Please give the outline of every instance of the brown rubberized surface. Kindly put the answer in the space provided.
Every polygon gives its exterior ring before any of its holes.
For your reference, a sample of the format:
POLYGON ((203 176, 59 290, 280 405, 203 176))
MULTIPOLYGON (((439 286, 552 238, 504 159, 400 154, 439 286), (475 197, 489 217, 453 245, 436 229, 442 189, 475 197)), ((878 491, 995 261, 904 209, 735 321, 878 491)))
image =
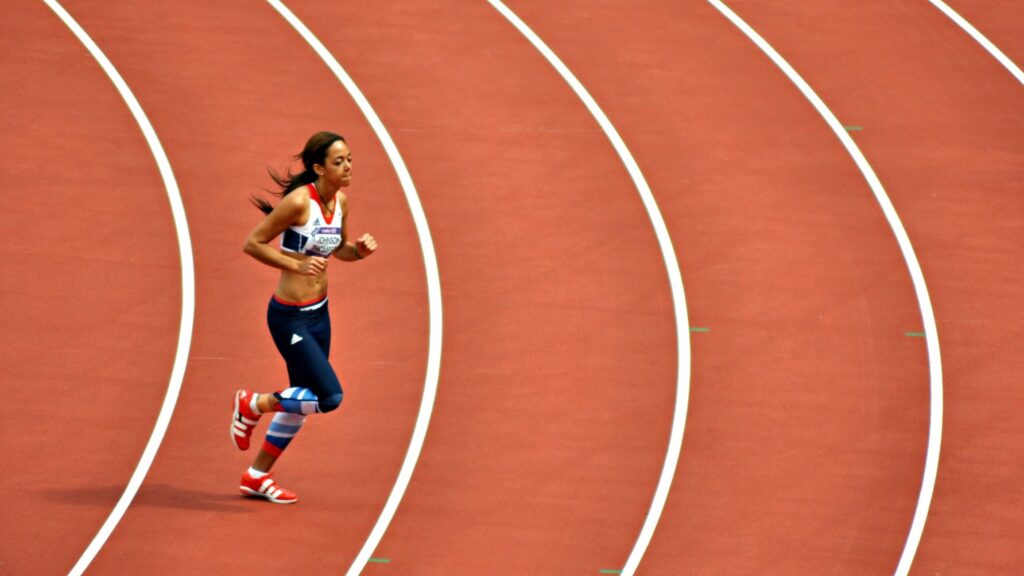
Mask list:
MULTIPOLYGON (((945 385, 943 446, 934 500, 914 567, 913 574, 991 574, 1015 572, 1024 560, 1018 545, 1024 531, 1018 512, 1024 504, 1018 489, 1022 430, 1017 417, 1023 403, 1018 378, 1023 366, 1015 341, 1021 327, 1020 242, 1024 237, 1024 200, 1018 188, 1024 174, 1021 152, 1024 141, 1024 110, 1020 105, 1024 88, 947 18, 924 3, 917 5, 826 3, 816 12, 796 13, 797 2, 774 10, 748 1, 735 5, 823 93, 839 117, 865 126, 855 137, 887 187, 917 249, 932 296, 941 344, 945 385)), ((1003 10, 1004 18, 1014 18, 1013 10, 1003 10)))
POLYGON ((365 573, 435 574, 592 573, 621 563, 642 523, 665 450, 675 383, 674 329, 664 265, 638 194, 604 135, 551 67, 488 4, 459 2, 394 2, 376 11, 350 11, 343 5, 294 4, 293 8, 344 62, 390 128, 417 182, 437 243, 445 306, 445 345, 438 399, 426 446, 406 497, 375 555, 391 563, 370 565, 365 573))
MULTIPOLYGON (((224 574, 246 565, 250 573, 327 573, 341 570, 355 554, 382 508, 407 446, 424 382, 427 316, 422 258, 404 196, 376 138, 337 82, 270 6, 242 2, 173 6, 157 3, 128 6, 94 2, 68 2, 68 8, 106 51, 140 98, 166 147, 180 183, 195 245, 197 285, 196 323, 189 367, 175 416, 155 464, 134 505, 94 563, 91 573, 224 574), (300 502, 288 508, 242 498, 237 493, 238 480, 255 452, 238 453, 227 435, 233 392, 243 386, 269 391, 287 384, 284 366, 266 331, 265 312, 277 274, 241 253, 242 241, 261 216, 247 198, 270 184, 263 165, 281 170, 314 131, 333 128, 348 137, 355 159, 355 182, 350 191, 351 232, 372 231, 381 241, 381 255, 357 264, 331 262, 332 357, 346 390, 346 401, 335 414, 311 418, 277 466, 280 484, 299 493, 300 502)), ((267 423, 256 432, 258 446, 267 423)))
POLYGON ((923 460, 927 418, 927 377, 923 341, 903 336, 920 325, 911 283, 894 238, 861 174, 816 112, 764 56, 709 5, 649 2, 584 13, 583 2, 553 10, 542 3, 514 2, 522 14, 579 75, 621 130, 639 160, 663 209, 680 256, 692 325, 711 329, 692 336, 694 363, 691 403, 680 463, 666 510, 638 572, 645 574, 881 574, 895 566, 913 510, 923 460), (599 62, 588 54, 608 55, 599 62))
MULTIPOLYGON (((375 136, 334 77, 270 6, 249 2, 119 5, 84 0, 65 4, 117 65, 155 125, 181 185, 195 247, 197 283, 196 325, 188 371, 169 434, 135 503, 93 565, 91 573, 215 574, 346 571, 381 510, 407 447, 423 385, 428 314, 420 246, 397 180, 375 136), (280 169, 311 132, 326 128, 344 132, 357 158, 350 231, 375 233, 382 252, 359 265, 332 263, 333 358, 346 387, 346 402, 336 414, 311 418, 279 464, 279 480, 302 500, 289 508, 239 498, 234 486, 253 454, 234 451, 227 434, 231 395, 237 387, 278 388, 286 377, 262 317, 277 274, 241 254, 241 241, 260 216, 245 200, 267 182, 262 163, 280 169)), ((679 254, 693 327, 693 381, 683 456, 664 515, 640 574, 892 573, 907 535, 923 464, 929 410, 926 355, 916 300, 895 240, 861 175, 812 107, 748 40, 705 3, 523 3, 510 3, 577 74, 618 127, 653 188, 679 254)), ((367 574, 593 573, 622 567, 644 519, 667 446, 677 370, 672 310, 662 258, 634 187, 598 126, 550 66, 486 3, 401 1, 367 7, 311 2, 290 3, 354 77, 391 131, 416 181, 437 246, 444 299, 445 340, 439 394, 424 453, 403 502, 367 574)), ((26 24, 1 40, 22 57, 0 61, 5 73, 27 79, 1 98, 16 190, 33 190, 42 171, 64 178, 43 203, 9 199, 2 214, 7 254, 26 281, 6 286, 3 302, 20 304, 6 327, 3 390, 48 389, 47 397, 6 418, 1 436, 27 497, 5 507, 0 572, 68 570, 118 498, 152 427, 167 382, 177 333, 180 276, 170 213, 152 160, 120 98, 78 42, 42 5, 13 13, 26 24), (36 269, 33 218, 89 192, 75 235, 116 241, 124 221, 145 220, 150 258, 123 262, 124 248, 65 259, 57 287, 36 269), (90 159, 71 174, 51 170, 44 123, 81 135, 79 152, 90 159), (40 284, 57 291, 51 304, 37 298, 40 284), (102 336, 111 325, 126 336, 112 344, 102 336), (59 345, 66 350, 60 364, 43 357, 59 345), (108 300, 111 276, 116 279, 119 306, 108 300)), ((1019 565, 1014 426, 1020 262, 1013 251, 1021 238, 1020 85, 930 5, 738 3, 733 6, 788 58, 854 133, 896 204, 922 261, 939 321, 947 383, 946 439, 935 502, 915 573, 1004 573, 1019 565)), ((995 41, 1013 36, 1007 18, 974 22, 995 41)))
MULTIPOLYGON (((1024 64, 1024 37, 1021 33, 1022 22, 1024 22, 1024 5, 1016 2, 1007 2, 999 0, 949 0, 947 4, 969 22, 1013 62, 1020 69, 1024 64)), ((996 67, 1008 74, 1003 66, 996 59, 989 57, 979 43, 975 49, 984 56, 974 64, 983 68, 996 67)), ((986 83, 995 81, 995 74, 985 73, 986 83)), ((1013 81, 1012 76, 1007 76, 1006 80, 1013 81)))
POLYGON ((5 399, 5 415, 0 421, 0 445, 6 499, 0 519, 0 574, 57 574, 70 568, 115 504, 142 451, 160 407, 172 365, 180 312, 180 265, 167 196, 141 132, 112 84, 82 45, 43 3, 34 1, 5 7, 5 30, 0 38, 0 77, 5 78, 0 110, 4 156, 0 256, 3 260, 0 391, 5 399))
MULTIPOLYGON (((448 295, 445 376, 428 452, 403 511, 415 524, 445 497, 464 513, 447 512, 449 529, 431 532, 442 539, 465 534, 441 560, 477 570, 542 543, 574 564, 582 560, 562 552, 562 542, 579 541, 580 555, 596 569, 607 564, 599 553, 609 541, 624 548, 637 531, 663 449, 646 439, 663 437, 668 424, 647 426, 653 415, 668 415, 658 396, 637 393, 664 380, 663 395, 671 396, 671 320, 664 312, 664 276, 649 231, 636 224, 645 221, 634 193, 606 143, 566 91, 557 111, 540 107, 547 92, 528 90, 530 101, 502 91, 474 96, 483 104, 497 95, 490 120, 501 124, 480 127, 482 114, 437 98, 432 109, 403 110, 396 101, 378 97, 373 100, 395 134, 417 130, 423 121, 449 123, 448 129, 423 130, 406 143, 399 139, 439 232, 436 236, 448 295), (541 143, 537 139, 563 111, 577 114, 563 120, 565 134, 541 143), (598 534, 603 540, 566 533, 568 526, 598 534), (485 545, 496 538, 507 543, 497 554, 485 545), (624 273, 619 260, 627 254, 636 260, 624 273), (571 230, 559 224, 572 216, 581 219, 571 230), (658 361, 639 364, 654 346, 658 361), (498 525, 487 527, 484 514, 494 515, 498 525), (638 238, 624 249, 613 241, 638 238), (575 210, 582 201, 595 205, 584 212, 575 210), (638 474, 634 457, 647 465, 638 474), (618 192, 605 199, 600 188, 618 192), (471 153, 480 159, 464 166, 471 153), (615 247, 618 259, 605 257, 615 247)), ((307 482, 297 511, 274 509, 248 523, 242 514, 257 509, 230 496, 239 468, 224 464, 223 405, 211 399, 209 382, 242 379, 229 343, 240 335, 222 325, 226 316, 245 318, 237 301, 250 292, 261 306, 269 290, 238 281, 252 264, 237 254, 237 243, 205 242, 197 262, 200 294, 216 293, 209 307, 200 298, 194 357, 210 358, 190 373, 174 424, 147 487, 94 566, 111 572, 126 564, 162 571, 183 564, 205 572, 236 563, 238 558, 210 552, 230 541, 272 541, 291 552, 275 555, 256 568, 270 572, 297 564, 312 572, 341 568, 362 541, 346 532, 368 533, 405 445, 374 453, 369 419, 394 418, 393 426, 407 433, 413 419, 362 408, 365 420, 348 418, 333 447, 308 432, 295 442, 310 445, 309 459, 292 447, 280 467, 285 478, 307 482), (198 460, 208 472, 175 482, 173 471, 195 467, 198 460), (188 542, 169 548, 159 534, 184 534, 188 542), (215 291, 227 265, 233 294, 215 291), (195 430, 208 428, 211 441, 196 445, 195 430), (191 529, 198 510, 212 521, 191 529), (328 493, 309 488, 318 474, 328 493)), ((172 157, 180 146, 209 148, 216 143, 229 167, 253 152, 234 148, 232 142, 254 142, 231 131, 251 120, 251 108, 235 91, 209 92, 215 85, 273 85, 264 78, 234 78, 230 75, 255 73, 226 46, 215 58, 200 50, 200 39, 225 25, 226 12, 194 12, 189 21, 157 6, 122 16, 112 9, 94 6, 82 11, 82 20, 101 40, 160 22, 161 35, 143 45, 113 43, 111 54, 134 52, 141 61, 173 58, 178 81, 126 63, 125 70, 140 94, 151 93, 154 122, 188 105, 210 142, 197 142, 195 133, 170 123, 165 138, 172 157)), ((239 195, 185 197, 199 206, 193 225, 197 236, 226 236, 225 214, 254 217, 238 208, 239 195)), ((317 98, 344 101, 339 88, 307 51, 291 57, 313 69, 296 77, 321 79, 294 87, 294 108, 317 98), (308 85, 319 85, 327 94, 313 93, 308 85)), ((187 163, 180 170, 184 189, 221 190, 234 184, 239 176, 187 163)), ((434 78, 414 78, 423 85, 396 89, 407 69, 392 70, 385 87, 366 81, 366 92, 422 93, 439 86, 434 78)), ((395 567, 423 565, 434 571, 445 567, 417 556, 416 546, 396 546, 395 567)), ((403 334, 391 331, 380 345, 423 344, 423 328, 403 334)), ((278 360, 265 344, 258 355, 249 351, 243 359, 271 371, 278 360)), ((475 14, 514 42, 518 39, 490 10, 475 14)), ((388 286, 422 286, 422 279, 395 276, 388 286)), ((548 561, 542 550, 519 555, 532 565, 548 561)), ((262 342, 261 320, 239 330, 262 342)), ((381 219, 402 206, 372 205, 381 219)), ((435 550, 417 529, 419 554, 435 550)), ((541 67, 530 47, 519 45, 523 58, 541 67)), ((379 271, 394 274, 404 267, 398 262, 379 271)), ((262 16, 253 26, 280 26, 262 16)), ((369 157, 364 163, 382 167, 384 159, 369 157)), ((310 427, 327 436, 326 421, 310 427)), ((382 50, 400 38, 378 40, 382 50)), ((396 522, 395 537, 401 542, 403 525, 396 522)), ((352 20, 353 31, 371 27, 352 20)), ((415 46, 389 48, 406 54, 415 46)), ((265 100, 287 97, 279 90, 265 100)), ((286 47, 298 39, 282 35, 286 47)), ((378 330, 388 319, 374 317, 378 330)), ((422 383, 411 377, 396 384, 422 383)))

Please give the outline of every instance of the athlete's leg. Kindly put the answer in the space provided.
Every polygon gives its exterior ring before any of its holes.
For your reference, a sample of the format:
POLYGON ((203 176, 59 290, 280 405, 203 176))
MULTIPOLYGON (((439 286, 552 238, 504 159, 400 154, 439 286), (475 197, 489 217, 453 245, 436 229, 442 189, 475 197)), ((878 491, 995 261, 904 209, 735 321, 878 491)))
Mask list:
POLYGON ((254 411, 277 413, 268 433, 267 439, 255 460, 251 472, 268 472, 300 427, 305 415, 333 411, 340 405, 343 395, 341 385, 328 359, 331 333, 330 319, 326 305, 314 310, 297 312, 295 308, 283 309, 278 302, 272 301, 268 313, 268 321, 275 344, 285 360, 289 374, 290 388, 272 394, 257 394, 252 404, 254 411), (282 436, 275 436, 276 424, 289 427, 285 429, 290 435, 287 442, 278 441, 282 436), (296 417, 278 420, 284 415, 296 417))
POLYGON ((267 439, 253 463, 253 469, 257 472, 265 472, 270 470, 299 428, 306 415, 316 413, 323 413, 335 410, 341 403, 343 396, 341 386, 322 349, 313 342, 314 338, 310 338, 311 342, 301 350, 297 348, 289 351, 288 367, 296 366, 294 370, 290 369, 293 384, 297 381, 308 382, 309 388, 294 386, 272 395, 277 403, 265 402, 276 414, 267 435, 267 439), (275 434, 275 427, 277 423, 295 427, 282 430, 291 433, 286 443, 277 440, 282 437, 275 434), (313 390, 321 391, 322 396, 316 394, 313 390), (293 418, 281 419, 286 416, 293 418))
POLYGON ((305 421, 305 416, 281 412, 275 415, 269 428, 264 443, 253 464, 252 468, 258 472, 269 472, 275 462, 301 428, 305 421))
POLYGON ((274 406, 273 411, 307 414, 331 412, 339 407, 343 399, 342 386, 329 360, 331 326, 327 306, 308 312, 301 325, 292 325, 290 329, 275 335, 275 342, 286 361, 291 388, 275 393, 278 404, 274 406))

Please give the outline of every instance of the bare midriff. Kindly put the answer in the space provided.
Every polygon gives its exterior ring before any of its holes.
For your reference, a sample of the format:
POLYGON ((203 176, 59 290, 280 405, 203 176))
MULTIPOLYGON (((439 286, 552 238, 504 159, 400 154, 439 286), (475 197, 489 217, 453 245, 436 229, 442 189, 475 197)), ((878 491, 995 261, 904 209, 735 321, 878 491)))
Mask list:
MULTIPOLYGON (((316 276, 301 275, 287 270, 282 270, 278 284, 275 291, 275 296, 281 301, 298 304, 322 299, 327 293, 327 269, 325 264, 325 269, 316 276)), ((285 256, 300 262, 313 256, 292 252, 281 252, 285 256)))

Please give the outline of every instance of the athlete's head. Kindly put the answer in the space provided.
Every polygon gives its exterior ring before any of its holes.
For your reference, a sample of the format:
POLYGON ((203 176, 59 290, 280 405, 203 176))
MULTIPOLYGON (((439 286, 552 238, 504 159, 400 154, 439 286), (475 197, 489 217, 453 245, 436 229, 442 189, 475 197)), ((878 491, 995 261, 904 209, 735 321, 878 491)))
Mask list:
POLYGON ((321 131, 310 137, 301 153, 295 157, 302 160, 304 170, 303 175, 309 173, 315 176, 310 182, 315 181, 318 175, 315 169, 315 165, 326 166, 327 164, 328 154, 333 144, 339 141, 344 144, 346 140, 341 136, 331 132, 321 131))
MULTIPOLYGON (((321 130, 309 138, 301 153, 296 155, 294 159, 301 160, 304 169, 296 175, 289 170, 286 176, 282 177, 273 170, 268 168, 269 175, 280 188, 275 194, 282 197, 294 190, 306 185, 317 181, 320 177, 316 167, 320 166, 322 171, 326 172, 329 165, 329 156, 335 157, 341 155, 350 162, 350 157, 345 140, 341 135, 321 130)), ((273 209, 273 205, 261 198, 253 197, 252 202, 263 212, 269 214, 273 209)), ((347 185, 347 180, 337 185, 347 185)))
MULTIPOLYGON (((312 164, 313 170, 326 189, 335 190, 349 185, 351 181, 352 163, 352 156, 346 142, 340 136, 330 135, 334 138, 324 140, 330 143, 321 155, 320 150, 324 144, 318 141, 312 156, 317 159, 312 164)), ((309 166, 308 160, 303 158, 304 165, 309 166)), ((330 133, 318 133, 315 137, 330 133)))

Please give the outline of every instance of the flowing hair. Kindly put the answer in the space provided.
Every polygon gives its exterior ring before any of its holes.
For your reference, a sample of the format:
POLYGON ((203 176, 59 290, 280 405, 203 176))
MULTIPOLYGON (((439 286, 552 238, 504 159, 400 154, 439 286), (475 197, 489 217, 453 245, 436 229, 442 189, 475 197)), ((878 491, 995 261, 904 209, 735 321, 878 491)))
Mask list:
MULTIPOLYGON (((269 167, 267 169, 268 173, 280 190, 267 192, 282 198, 294 190, 316 181, 319 177, 314 170, 314 164, 324 165, 329 147, 337 141, 346 142, 343 137, 332 132, 321 131, 310 137, 301 153, 297 154, 294 159, 302 161, 303 169, 300 173, 292 173, 290 169, 283 177, 269 167)), ((255 195, 251 197, 251 202, 260 210, 266 214, 270 214, 274 206, 266 200, 255 195)))

